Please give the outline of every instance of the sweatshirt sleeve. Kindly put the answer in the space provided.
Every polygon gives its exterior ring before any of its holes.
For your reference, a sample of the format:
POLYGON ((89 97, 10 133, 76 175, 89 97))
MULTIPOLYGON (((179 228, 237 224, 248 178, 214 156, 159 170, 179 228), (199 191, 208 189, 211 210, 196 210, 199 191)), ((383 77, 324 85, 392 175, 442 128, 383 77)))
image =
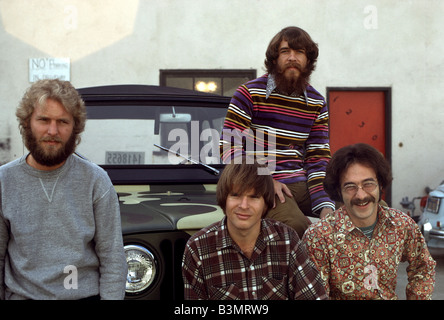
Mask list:
MULTIPOLYGON (((8 241, 9 239, 9 233, 7 225, 3 217, 2 211, 0 208, 0 300, 4 300, 5 298, 5 271, 4 273, 5 267, 5 259, 8 241)), ((1 204, 1 199, 0 201, 0 206, 1 204)))
POLYGON ((96 249, 96 253, 100 261, 100 293, 101 299, 119 300, 124 298, 127 272, 127 265, 123 245, 120 211, 117 195, 112 184, 106 193, 101 196, 94 204, 94 213, 96 225, 96 233, 95 237, 96 249))

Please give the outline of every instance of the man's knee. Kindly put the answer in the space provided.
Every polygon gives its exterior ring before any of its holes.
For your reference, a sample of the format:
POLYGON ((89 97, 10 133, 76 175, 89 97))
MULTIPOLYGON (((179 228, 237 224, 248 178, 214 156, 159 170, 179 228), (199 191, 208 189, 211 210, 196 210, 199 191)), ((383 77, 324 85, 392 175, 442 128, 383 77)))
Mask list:
POLYGON ((279 221, 284 223, 292 228, 297 231, 300 238, 309 226, 309 221, 299 208, 297 204, 293 198, 286 197, 285 202, 281 203, 276 197, 276 205, 274 209, 269 210, 265 217, 271 219, 279 221))

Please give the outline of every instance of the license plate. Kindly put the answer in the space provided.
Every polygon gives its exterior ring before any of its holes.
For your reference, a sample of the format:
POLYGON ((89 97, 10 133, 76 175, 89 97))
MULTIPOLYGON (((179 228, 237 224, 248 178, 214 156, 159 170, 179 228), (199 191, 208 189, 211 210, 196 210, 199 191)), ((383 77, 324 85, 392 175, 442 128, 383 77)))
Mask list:
POLYGON ((145 162, 145 152, 121 152, 117 151, 113 152, 107 151, 106 152, 105 164, 120 165, 133 165, 144 164, 145 162))

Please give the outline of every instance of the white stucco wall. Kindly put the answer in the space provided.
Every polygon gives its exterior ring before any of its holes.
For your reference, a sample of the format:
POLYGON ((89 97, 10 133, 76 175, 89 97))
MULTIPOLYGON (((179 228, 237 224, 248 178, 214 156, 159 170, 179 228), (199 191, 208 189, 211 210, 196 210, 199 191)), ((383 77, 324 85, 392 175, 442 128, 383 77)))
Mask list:
POLYGON ((43 57, 67 57, 71 59, 71 81, 77 87, 122 83, 159 84, 159 69, 256 69, 259 76, 263 71, 264 52, 272 36, 287 25, 297 25, 308 31, 319 45, 320 51, 317 68, 312 77, 312 84, 324 95, 327 87, 392 87, 392 163, 394 174, 392 193, 392 206, 399 207, 402 196, 421 196, 425 186, 434 187, 444 179, 443 137, 444 110, 441 105, 444 96, 442 75, 444 74, 443 39, 444 21, 441 17, 444 7, 443 0, 224 0, 69 0, 0 0, 0 157, 0 164, 13 159, 24 153, 14 114, 16 106, 28 85, 28 59, 43 57))

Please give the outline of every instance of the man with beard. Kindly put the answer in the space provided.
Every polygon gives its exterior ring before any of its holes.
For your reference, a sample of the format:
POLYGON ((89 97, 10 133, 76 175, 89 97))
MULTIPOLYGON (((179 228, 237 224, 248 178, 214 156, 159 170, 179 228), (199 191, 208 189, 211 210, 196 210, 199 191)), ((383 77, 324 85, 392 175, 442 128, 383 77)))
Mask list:
POLYGON ((256 157, 257 162, 268 164, 268 169, 272 172, 276 197, 274 207, 267 214, 267 218, 283 222, 295 229, 301 238, 310 223, 306 216, 320 217, 334 210, 335 206, 324 191, 322 184, 325 174, 325 168, 330 158, 330 152, 328 130, 328 109, 324 98, 308 83, 310 75, 315 68, 318 55, 318 48, 306 31, 296 27, 287 27, 280 31, 271 41, 266 52, 265 66, 267 70, 266 74, 239 87, 233 96, 225 120, 220 145, 222 162, 228 163, 237 159, 244 154, 256 157))
POLYGON ((68 81, 42 80, 34 83, 26 92, 16 112, 24 143, 30 152, 22 157, 0 167, 0 271, 0 299, 120 299, 124 298, 127 268, 122 239, 119 204, 115 190, 105 171, 74 153, 85 125, 86 111, 84 103, 75 89, 68 81))
POLYGON ((317 223, 310 226, 304 235, 303 240, 327 287, 330 299, 397 299, 396 290, 398 264, 405 261, 409 264, 407 268, 408 282, 406 289, 406 299, 431 299, 435 281, 435 263, 428 250, 423 235, 414 220, 399 210, 380 205, 382 194, 392 179, 390 165, 379 151, 369 145, 361 143, 344 147, 336 151, 327 167, 324 187, 333 200, 343 203, 341 207, 333 213, 328 214, 317 223))

